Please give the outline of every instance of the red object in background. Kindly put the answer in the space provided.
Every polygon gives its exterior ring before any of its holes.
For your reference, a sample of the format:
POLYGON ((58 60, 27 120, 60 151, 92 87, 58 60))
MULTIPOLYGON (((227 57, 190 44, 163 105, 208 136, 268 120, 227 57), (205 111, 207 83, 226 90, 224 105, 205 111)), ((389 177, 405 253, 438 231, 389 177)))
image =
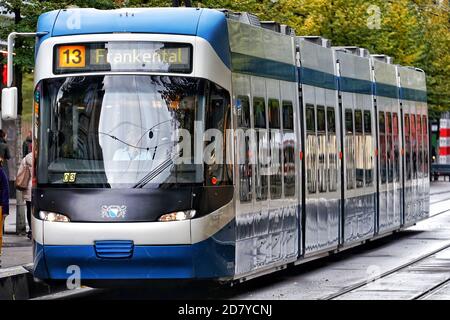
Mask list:
POLYGON ((2 65, 2 72, 1 77, 2 75, 2 82, 1 80, 2 86, 6 86, 7 84, 7 67, 6 65, 2 65))

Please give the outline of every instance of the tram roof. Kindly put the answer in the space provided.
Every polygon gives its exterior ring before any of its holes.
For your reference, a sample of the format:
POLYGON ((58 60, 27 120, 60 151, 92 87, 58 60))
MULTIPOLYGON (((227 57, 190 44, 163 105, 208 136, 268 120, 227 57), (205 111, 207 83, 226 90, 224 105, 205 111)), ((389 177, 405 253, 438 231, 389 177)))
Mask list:
POLYGON ((127 8, 112 10, 102 10, 87 8, 76 8, 51 11, 43 14, 39 18, 37 28, 39 32, 45 32, 49 33, 40 40, 50 37, 105 33, 146 33, 169 34, 196 36, 202 37, 210 43, 224 63, 229 67, 230 63, 228 36, 226 19, 225 14, 215 9, 192 8, 127 8))

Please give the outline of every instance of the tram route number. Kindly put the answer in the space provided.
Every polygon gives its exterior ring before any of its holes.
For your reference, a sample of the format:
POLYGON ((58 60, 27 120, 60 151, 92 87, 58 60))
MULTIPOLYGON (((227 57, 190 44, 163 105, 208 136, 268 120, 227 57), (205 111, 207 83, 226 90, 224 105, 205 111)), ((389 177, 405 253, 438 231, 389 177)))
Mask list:
POLYGON ((86 65, 86 47, 81 45, 69 45, 67 46, 62 46, 58 47, 58 66, 61 68, 84 68, 86 65))
POLYGON ((76 173, 74 173, 66 172, 65 174, 64 172, 63 178, 63 182, 66 183, 74 183, 76 180, 76 173))
POLYGON ((202 316, 206 318, 211 317, 215 315, 226 316, 255 316, 272 317, 272 305, 268 304, 266 305, 262 305, 228 304, 221 305, 220 307, 216 306, 206 306, 190 305, 186 304, 186 305, 178 307, 178 315, 183 315, 202 316))

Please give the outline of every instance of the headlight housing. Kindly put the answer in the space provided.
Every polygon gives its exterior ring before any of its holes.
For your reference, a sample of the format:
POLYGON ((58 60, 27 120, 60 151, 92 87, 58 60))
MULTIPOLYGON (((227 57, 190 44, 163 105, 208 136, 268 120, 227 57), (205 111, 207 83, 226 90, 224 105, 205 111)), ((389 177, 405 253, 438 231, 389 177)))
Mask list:
POLYGON ((188 220, 194 218, 196 213, 196 210, 186 210, 184 211, 179 211, 166 214, 162 215, 158 220, 160 222, 180 221, 188 220))
POLYGON ((70 222, 70 219, 66 216, 65 215, 47 211, 40 211, 39 214, 39 218, 42 220, 52 222, 70 222))

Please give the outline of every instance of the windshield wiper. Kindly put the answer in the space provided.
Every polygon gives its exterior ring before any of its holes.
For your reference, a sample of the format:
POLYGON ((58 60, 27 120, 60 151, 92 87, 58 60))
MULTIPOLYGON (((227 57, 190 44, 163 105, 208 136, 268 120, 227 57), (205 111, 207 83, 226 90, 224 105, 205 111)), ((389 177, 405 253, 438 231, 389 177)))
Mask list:
POLYGON ((135 188, 141 188, 143 187, 163 172, 173 164, 174 160, 178 158, 180 153, 179 153, 173 157, 169 157, 166 159, 159 165, 154 169, 152 170, 147 174, 137 183, 132 187, 135 188))
POLYGON ((99 134, 102 134, 107 136, 128 146, 137 149, 145 150, 150 151, 148 150, 152 149, 156 147, 141 147, 127 143, 126 141, 122 140, 119 138, 113 135, 103 132, 98 131, 99 134))

